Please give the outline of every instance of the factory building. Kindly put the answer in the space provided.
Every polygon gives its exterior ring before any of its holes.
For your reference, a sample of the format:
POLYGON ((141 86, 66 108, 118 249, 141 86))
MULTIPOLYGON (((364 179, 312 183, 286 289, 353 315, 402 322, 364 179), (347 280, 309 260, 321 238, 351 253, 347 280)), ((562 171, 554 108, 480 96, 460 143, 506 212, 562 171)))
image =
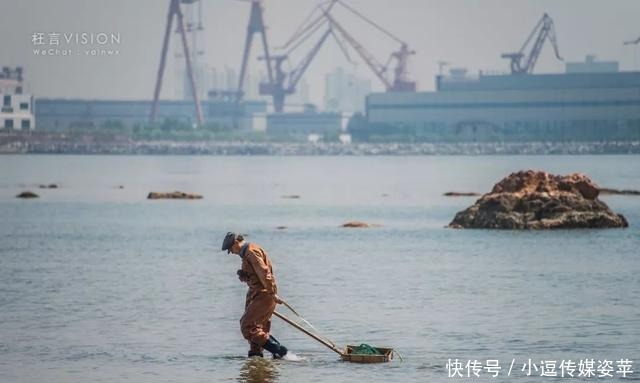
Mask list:
POLYGON ((304 141, 316 141, 320 140, 337 141, 342 134, 346 133, 347 124, 349 119, 349 114, 334 112, 322 112, 308 111, 296 113, 275 113, 267 115, 266 132, 271 137, 278 138, 283 140, 304 141))
MULTIPOLYGON (((143 100, 137 101, 115 100, 52 99, 39 98, 36 102, 36 113, 39 129, 48 130, 60 130, 70 128, 90 128, 106 126, 105 124, 117 122, 125 126, 143 125, 148 122, 151 105, 151 101, 143 100)), ((203 114, 207 123, 218 123, 222 126, 233 126, 236 107, 236 102, 229 100, 211 98, 201 102, 203 114)), ((165 119, 171 119, 192 124, 196 122, 195 111, 193 101, 183 100, 164 100, 158 102, 158 121, 161 122, 165 119)), ((238 121, 240 129, 252 130, 260 128, 255 116, 265 115, 267 106, 265 101, 245 101, 240 104, 240 111, 238 121)))
POLYGON ((551 141, 561 140, 582 141, 640 140, 640 72, 619 72, 607 71, 614 67, 609 63, 599 66, 590 61, 581 65, 571 64, 570 73, 558 74, 500 75, 481 75, 472 78, 459 70, 448 76, 437 76, 436 91, 411 93, 376 93, 367 96, 366 127, 357 138, 374 140, 447 141, 551 141))
POLYGON ((566 73, 594 73, 619 72, 619 63, 616 61, 602 61, 596 60, 596 55, 587 55, 584 62, 567 62, 565 65, 566 73))
POLYGON ((31 130, 35 129, 35 117, 33 111, 33 96, 27 92, 25 93, 22 68, 18 67, 14 69, 7 67, 3 67, 0 73, 0 99, 2 103, 0 111, 0 128, 11 130, 31 130))

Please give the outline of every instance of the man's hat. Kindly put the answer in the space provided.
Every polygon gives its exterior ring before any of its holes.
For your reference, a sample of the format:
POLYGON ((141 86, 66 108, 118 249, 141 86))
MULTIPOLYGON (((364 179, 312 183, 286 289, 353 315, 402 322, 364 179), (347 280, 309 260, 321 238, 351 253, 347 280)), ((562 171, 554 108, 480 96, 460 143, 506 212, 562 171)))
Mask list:
POLYGON ((243 235, 232 232, 228 232, 225 236, 224 240, 223 241, 221 250, 224 251, 225 249, 229 253, 232 246, 236 240, 243 240, 243 235))

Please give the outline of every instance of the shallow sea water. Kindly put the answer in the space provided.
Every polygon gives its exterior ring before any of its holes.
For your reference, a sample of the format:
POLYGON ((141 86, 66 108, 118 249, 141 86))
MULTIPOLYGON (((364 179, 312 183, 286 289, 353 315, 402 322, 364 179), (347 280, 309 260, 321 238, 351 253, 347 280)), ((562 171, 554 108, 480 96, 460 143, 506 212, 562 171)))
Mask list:
MULTIPOLYGON (((510 171, 531 168, 561 173, 584 171, 602 186, 640 189, 640 156, 342 157, 2 156, 0 192, 0 382, 399 382, 464 380, 448 378, 447 362, 498 359, 502 370, 495 380, 485 371, 468 381, 538 381, 540 373, 520 370, 528 362, 592 359, 617 361, 624 358, 634 361, 630 380, 640 378, 640 196, 602 196, 603 200, 629 220, 631 228, 606 230, 512 231, 454 230, 443 228, 456 213, 474 202, 474 197, 444 198, 445 191, 486 191, 510 171), (388 364, 359 365, 340 362, 337 355, 274 317, 273 334, 302 360, 296 361, 246 359, 247 346, 239 331, 246 287, 236 279, 240 259, 217 250, 227 230, 240 230, 267 250, 273 261, 281 296, 337 345, 366 343, 396 348, 404 358, 388 364), (148 201, 145 195, 151 190, 198 192, 206 198, 195 201, 148 201), (382 225, 372 229, 343 229, 338 226, 353 219, 382 225), (13 196, 29 188, 42 196, 35 200, 19 200, 13 196), (58 183, 59 189, 37 189, 38 184, 58 183), (506 373, 515 358, 510 377, 506 373)), ((614 370, 612 378, 591 378, 586 380, 621 380, 614 370)))

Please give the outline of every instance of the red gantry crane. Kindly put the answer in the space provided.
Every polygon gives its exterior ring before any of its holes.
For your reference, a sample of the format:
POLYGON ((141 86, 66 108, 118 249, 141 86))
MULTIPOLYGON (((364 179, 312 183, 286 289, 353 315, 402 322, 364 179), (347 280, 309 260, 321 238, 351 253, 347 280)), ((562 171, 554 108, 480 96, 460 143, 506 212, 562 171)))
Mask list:
POLYGON ((415 82, 410 80, 407 69, 409 56, 416 53, 408 48, 408 44, 340 0, 329 0, 323 5, 318 5, 298 28, 293 35, 281 49, 286 49, 283 54, 270 55, 266 35, 263 14, 262 0, 243 0, 252 2, 251 13, 247 33, 237 93, 238 103, 243 94, 243 86, 252 38, 255 33, 260 33, 265 54, 258 59, 265 61, 269 81, 261 83, 259 91, 261 95, 271 95, 273 99, 274 110, 277 114, 283 112, 286 96, 295 93, 296 86, 329 36, 332 35, 347 59, 351 61, 349 54, 344 43, 338 35, 354 48, 385 86, 387 91, 415 91, 416 87, 415 82), (335 3, 339 3, 345 8, 392 39, 400 44, 399 50, 392 53, 387 62, 383 65, 356 40, 330 13, 335 3), (284 62, 288 60, 293 52, 324 27, 326 27, 316 42, 302 59, 299 64, 289 71, 283 69, 284 62), (390 64, 395 58, 396 62, 393 80, 389 80, 386 73, 390 64), (320 10, 320 14, 313 19, 316 10, 320 10))
POLYGON ((408 69, 408 62, 409 56, 414 55, 415 51, 410 49, 407 43, 345 3, 341 0, 333 0, 331 4, 338 3, 346 9, 390 38, 401 45, 398 51, 392 52, 385 64, 383 64, 379 61, 361 44, 330 14, 328 9, 323 9, 323 13, 330 23, 359 55, 384 85, 387 91, 404 92, 412 92, 416 90, 416 83, 410 80, 408 69), (395 58, 396 64, 394 71, 393 80, 389 79, 387 73, 388 67, 395 58))
POLYGON ((563 62, 563 58, 559 54, 554 24, 549 14, 545 13, 530 34, 519 51, 514 53, 505 53, 500 56, 511 60, 510 66, 512 74, 531 74, 538 58, 544 43, 547 38, 551 41, 557 58, 563 62), (528 55, 525 56, 524 51, 537 33, 537 36, 528 55))

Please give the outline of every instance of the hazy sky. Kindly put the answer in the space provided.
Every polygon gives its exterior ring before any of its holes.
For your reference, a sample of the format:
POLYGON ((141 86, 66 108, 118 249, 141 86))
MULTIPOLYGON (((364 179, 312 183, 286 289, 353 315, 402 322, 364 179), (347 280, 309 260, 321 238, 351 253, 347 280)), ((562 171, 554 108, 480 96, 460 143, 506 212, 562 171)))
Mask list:
MULTIPOLYGON (((502 52, 516 51, 544 12, 548 12, 555 22, 561 55, 568 61, 577 61, 592 53, 604 60, 620 60, 621 70, 640 70, 640 45, 624 47, 622 42, 640 37, 640 0, 344 0, 407 42, 418 53, 412 57, 411 73, 421 90, 432 90, 439 60, 446 60, 456 67, 467 67, 473 74, 480 70, 508 71, 508 61, 499 57, 502 52)), ((0 65, 23 65, 27 80, 36 96, 47 97, 118 99, 150 99, 153 91, 169 0, 26 0, 14 1, 4 0, 0 17, 0 65), (32 35, 37 32, 56 33, 106 32, 120 34, 119 55, 110 57, 74 56, 37 57, 33 53, 32 35)), ((204 60, 211 65, 222 68, 226 66, 239 68, 250 3, 234 0, 203 0, 204 60)), ((269 41, 273 47, 283 44, 319 0, 264 0, 269 41)), ((354 65, 346 61, 335 42, 329 39, 306 74, 313 102, 322 103, 325 74, 337 65, 370 79, 376 91, 383 87, 353 52, 354 65)), ((334 14, 380 61, 384 62, 398 45, 343 10, 334 14)), ((174 98, 176 83, 174 49, 179 40, 173 33, 162 98, 174 98)), ((535 72, 562 72, 565 64, 556 60, 550 45, 545 45, 535 72)), ((252 59, 250 69, 256 72, 262 68, 262 63, 252 59)), ((297 63, 305 52, 292 53, 292 63, 297 63)), ((254 58, 259 52, 254 41, 254 58)))

